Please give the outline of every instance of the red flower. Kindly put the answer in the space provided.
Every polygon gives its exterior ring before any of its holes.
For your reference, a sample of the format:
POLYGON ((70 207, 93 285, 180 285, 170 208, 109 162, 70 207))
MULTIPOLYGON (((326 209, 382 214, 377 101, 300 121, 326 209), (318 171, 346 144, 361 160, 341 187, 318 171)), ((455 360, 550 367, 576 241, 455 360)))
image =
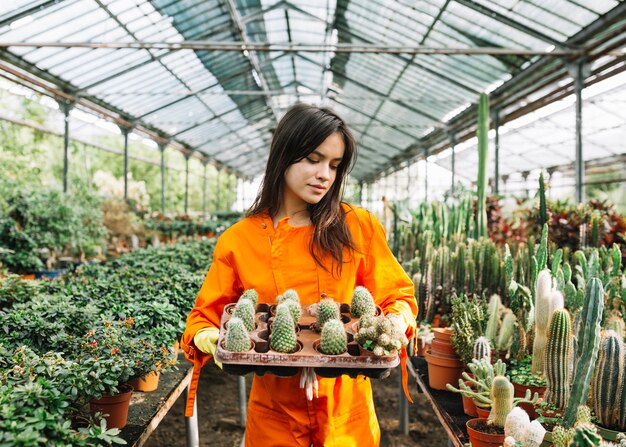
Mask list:
POLYGON ((91 342, 91 345, 92 347, 96 347, 97 346, 97 342, 98 341, 94 340, 91 342))

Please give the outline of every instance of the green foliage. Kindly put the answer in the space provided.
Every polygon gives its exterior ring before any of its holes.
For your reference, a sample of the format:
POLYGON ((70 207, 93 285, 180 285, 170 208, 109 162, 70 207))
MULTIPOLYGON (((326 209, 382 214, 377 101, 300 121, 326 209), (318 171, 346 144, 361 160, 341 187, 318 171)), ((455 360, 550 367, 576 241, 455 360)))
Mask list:
POLYGON ((523 385, 539 387, 546 386, 546 379, 540 376, 532 373, 532 356, 527 356, 520 360, 512 360, 511 363, 510 376, 512 382, 523 385))

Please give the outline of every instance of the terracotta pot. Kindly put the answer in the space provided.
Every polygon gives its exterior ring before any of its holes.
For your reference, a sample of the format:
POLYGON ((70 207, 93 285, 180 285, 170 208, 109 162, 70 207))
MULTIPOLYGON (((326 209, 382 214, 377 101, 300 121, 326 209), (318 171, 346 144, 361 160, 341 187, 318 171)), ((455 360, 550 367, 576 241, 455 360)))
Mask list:
POLYGON ((487 419, 488 418, 491 411, 491 409, 489 408, 485 408, 475 405, 476 411, 477 414, 479 418, 483 418, 487 419))
POLYGON ((622 432, 609 429, 596 424, 599 433, 602 437, 604 439, 608 441, 614 441, 616 440, 618 435, 622 432))
POLYGON ((505 434, 490 434, 481 432, 474 429, 474 426, 478 423, 487 421, 483 418, 478 418, 476 419, 470 419, 466 424, 467 429, 470 440, 472 447, 500 447, 503 443, 505 438, 505 434))
POLYGON ((21 275, 22 280, 34 280, 35 278, 35 274, 33 273, 31 274, 25 274, 21 275))
POLYGON ((418 338, 416 342, 417 348, 417 356, 424 357, 427 350, 429 349, 430 345, 428 344, 422 344, 421 340, 419 339, 418 338))
POLYGON ((439 327, 433 329, 435 340, 438 340, 444 342, 450 342, 453 331, 451 328, 443 328, 439 327))
POLYGON ((462 396, 463 406, 464 412, 467 416, 474 417, 478 417, 477 408, 472 399, 463 395, 462 396))
POLYGON ((441 320, 441 316, 440 314, 436 314, 433 319, 432 323, 431 324, 431 328, 436 328, 440 326, 441 320))
POLYGON ((111 396, 103 396, 99 399, 93 399, 89 402, 91 414, 92 413, 100 412, 105 414, 104 418, 107 422, 107 428, 117 428, 121 429, 126 426, 129 406, 132 393, 132 387, 128 386, 124 386, 119 389, 124 391, 119 394, 111 396))
MULTIPOLYGON (((535 392, 538 392, 539 398, 543 398, 546 388, 545 386, 540 387, 518 384, 513 382, 514 390, 514 397, 524 397, 527 389, 531 391, 531 398, 533 397, 535 392)), ((533 404, 525 403, 521 403, 517 405, 526 411, 529 416, 531 420, 536 419, 539 415, 536 410, 533 404)))
POLYGON ((457 355, 453 347, 449 341, 442 341, 436 338, 432 342, 431 347, 431 351, 438 354, 451 356, 455 356, 457 355))
POLYGON ((139 378, 137 378, 129 382, 129 385, 136 391, 148 392, 156 390, 158 388, 160 373, 156 371, 153 371, 139 378))
POLYGON ((428 364, 429 386, 434 389, 445 390, 447 384, 457 385, 462 373, 464 367, 463 364, 458 357, 441 356, 428 350, 425 357, 428 364))

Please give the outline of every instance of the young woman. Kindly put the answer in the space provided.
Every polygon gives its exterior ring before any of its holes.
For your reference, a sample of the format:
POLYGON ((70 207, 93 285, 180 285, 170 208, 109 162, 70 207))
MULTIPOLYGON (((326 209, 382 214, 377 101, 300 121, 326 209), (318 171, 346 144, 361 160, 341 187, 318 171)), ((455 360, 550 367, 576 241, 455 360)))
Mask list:
MULTIPOLYGON (((341 202, 342 186, 355 158, 356 143, 344 121, 329 109, 300 104, 292 107, 279 122, 272 143, 264 179, 259 195, 244 219, 225 231, 217 242, 211 267, 188 319, 181 346, 194 365, 194 374, 186 414, 191 416, 199 370, 215 353, 221 315, 226 304, 236 302, 244 290, 253 288, 259 293, 259 303, 271 303, 287 289, 297 290, 302 304, 314 303, 330 296, 336 301, 349 303, 355 286, 362 285, 368 288, 385 313, 398 315, 397 323, 410 340, 414 332, 417 311, 412 283, 388 248, 383 228, 377 219, 365 210, 341 202)), ((304 389, 300 388, 300 374, 286 378, 267 374, 254 377, 249 401, 245 445, 249 447, 290 446, 378 446, 380 433, 373 404, 370 380, 365 377, 318 378, 319 394, 309 401, 304 389)))

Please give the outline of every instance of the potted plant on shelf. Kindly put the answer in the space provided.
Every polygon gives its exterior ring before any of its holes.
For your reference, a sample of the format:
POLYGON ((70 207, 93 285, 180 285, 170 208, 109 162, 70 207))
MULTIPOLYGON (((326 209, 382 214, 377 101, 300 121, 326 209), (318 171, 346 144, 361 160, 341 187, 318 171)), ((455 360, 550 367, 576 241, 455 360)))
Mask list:
MULTIPOLYGON (((515 397, 524 397, 528 391, 532 394, 537 393, 539 398, 543 398, 546 388, 546 379, 538 375, 532 373, 532 356, 527 356, 520 360, 511 360, 510 378, 514 388, 515 397)), ((536 419, 538 416, 536 409, 531 405, 527 403, 523 403, 519 406, 524 409, 532 419, 536 419)))

